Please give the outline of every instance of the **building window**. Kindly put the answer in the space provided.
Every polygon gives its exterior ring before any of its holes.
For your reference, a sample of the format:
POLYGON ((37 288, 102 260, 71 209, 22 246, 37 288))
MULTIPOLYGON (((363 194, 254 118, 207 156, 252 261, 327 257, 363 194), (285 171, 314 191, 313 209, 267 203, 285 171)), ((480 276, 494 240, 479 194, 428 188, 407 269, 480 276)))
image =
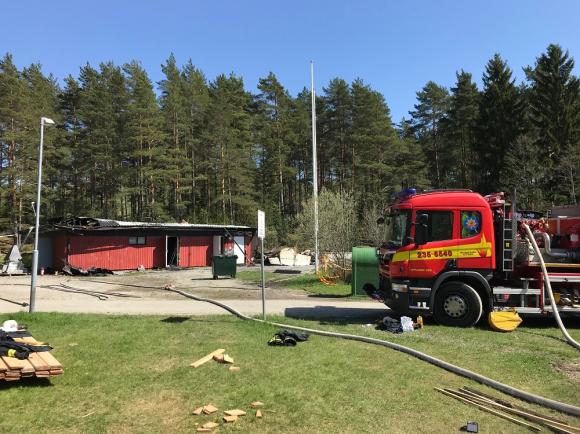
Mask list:
POLYGON ((134 237, 129 237, 129 245, 145 245, 146 243, 146 237, 142 236, 132 236, 134 237))
POLYGON ((468 238, 477 235, 481 232, 481 213, 477 211, 461 211, 461 238, 468 238))
POLYGON ((428 221, 427 238, 426 242, 449 240, 453 239, 453 213, 450 211, 417 211, 417 214, 427 214, 429 217, 428 221))

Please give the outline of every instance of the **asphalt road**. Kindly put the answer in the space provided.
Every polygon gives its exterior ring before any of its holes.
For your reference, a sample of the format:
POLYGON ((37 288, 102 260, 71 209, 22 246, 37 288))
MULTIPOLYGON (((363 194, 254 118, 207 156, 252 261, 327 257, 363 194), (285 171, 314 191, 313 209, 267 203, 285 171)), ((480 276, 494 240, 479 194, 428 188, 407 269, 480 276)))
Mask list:
MULTIPOLYGON (((257 315, 262 313, 261 292, 255 285, 248 285, 236 280, 224 280, 214 281, 203 278, 207 270, 197 269, 169 273, 165 271, 88 279, 57 276, 40 276, 37 290, 35 310, 39 312, 48 312, 147 315, 205 315, 228 314, 224 310, 212 304, 190 300, 176 294, 160 290, 164 282, 205 297, 218 299, 222 302, 247 315, 257 315), (102 293, 101 299, 91 295, 67 292, 67 288, 77 288, 102 293), (117 297, 113 293, 128 295, 130 297, 117 297)), ((369 300, 355 301, 349 299, 312 297, 300 291, 291 291, 267 290, 266 313, 297 318, 366 323, 385 316, 388 312, 388 308, 380 303, 369 300)), ((0 297, 7 300, 0 299, 0 312, 5 313, 29 310, 9 301, 28 302, 30 291, 30 276, 25 276, 0 277, 0 297)))

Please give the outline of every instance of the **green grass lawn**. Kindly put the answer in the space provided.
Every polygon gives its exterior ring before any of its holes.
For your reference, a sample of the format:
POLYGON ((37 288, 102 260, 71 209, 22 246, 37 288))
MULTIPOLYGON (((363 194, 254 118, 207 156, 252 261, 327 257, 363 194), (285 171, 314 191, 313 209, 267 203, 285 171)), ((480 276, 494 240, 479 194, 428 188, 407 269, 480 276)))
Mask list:
MULTIPOLYGON (((191 317, 182 322, 168 322, 165 317, 137 316, 111 316, 37 313, 31 316, 24 313, 10 316, 27 325, 36 338, 46 340, 54 346, 53 354, 64 364, 65 374, 48 382, 0 383, 1 432, 18 433, 167 433, 195 432, 196 423, 221 420, 221 415, 197 416, 190 415, 192 408, 211 403, 221 410, 240 408, 249 412, 234 424, 220 427, 219 433, 378 433, 454 433, 469 420, 478 421, 481 433, 524 433, 523 428, 438 394, 432 387, 458 387, 470 385, 496 395, 500 394, 406 355, 379 346, 317 336, 295 347, 269 347, 266 343, 276 328, 227 316, 191 317), (195 370, 188 364, 218 348, 225 348, 241 368, 241 372, 229 372, 227 366, 211 362, 195 370), (266 403, 263 420, 256 420, 247 405, 256 399, 266 403)), ((413 334, 394 335, 353 324, 322 324, 294 319, 272 318, 281 321, 378 337, 411 346, 516 387, 576 405, 580 405, 579 382, 554 368, 558 363, 580 363, 578 352, 561 341, 558 329, 539 326, 522 327, 512 334, 501 334, 482 329, 454 329, 433 325, 413 334)), ((580 420, 556 415, 579 426, 580 420)), ((580 339, 580 329, 569 330, 576 339, 580 339)), ((555 414, 545 409, 534 408, 545 413, 555 414)))
MULTIPOLYGON (((265 278, 268 286, 272 288, 279 288, 298 289, 303 290, 313 295, 331 297, 347 297, 351 296, 351 285, 340 281, 335 285, 327 285, 323 283, 312 273, 304 273, 296 275, 270 272, 265 272, 265 278)), ((261 279, 260 270, 249 270, 237 272, 236 278, 249 283, 260 283, 261 279)), ((359 296, 365 298, 367 296, 359 296)))

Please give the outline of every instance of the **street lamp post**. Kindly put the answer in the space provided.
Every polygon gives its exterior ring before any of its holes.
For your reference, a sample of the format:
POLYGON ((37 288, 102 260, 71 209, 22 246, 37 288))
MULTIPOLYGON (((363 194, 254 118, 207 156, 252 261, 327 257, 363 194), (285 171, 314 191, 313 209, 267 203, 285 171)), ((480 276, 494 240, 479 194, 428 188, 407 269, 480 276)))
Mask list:
POLYGON ((45 117, 41 117, 40 127, 40 139, 38 161, 37 197, 36 199, 35 216, 35 230, 34 247, 32 259, 31 279, 31 283, 29 307, 29 312, 34 312, 35 308, 36 282, 37 278, 38 260, 39 223, 40 216, 41 202, 42 165, 43 155, 43 149, 44 127, 46 125, 54 125, 54 120, 45 117))

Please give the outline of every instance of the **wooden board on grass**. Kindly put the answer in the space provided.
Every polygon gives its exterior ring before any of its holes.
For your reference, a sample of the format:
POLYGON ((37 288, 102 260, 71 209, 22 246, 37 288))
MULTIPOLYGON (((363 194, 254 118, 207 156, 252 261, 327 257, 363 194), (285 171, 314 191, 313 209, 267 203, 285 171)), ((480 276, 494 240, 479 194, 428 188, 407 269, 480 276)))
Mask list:
POLYGON ((62 365, 61 364, 50 352, 46 351, 42 352, 35 353, 49 366, 50 370, 55 369, 62 369, 62 365))
POLYGON ((19 370, 23 374, 33 373, 35 370, 28 360, 22 360, 15 358, 11 357, 1 356, 3 361, 9 369, 15 371, 19 370))
POLYGON ((195 368, 196 368, 202 365, 212 359, 214 356, 222 354, 225 352, 225 349, 218 349, 198 360, 189 365, 195 368))
POLYGON ((35 369, 37 371, 47 371, 50 369, 50 365, 43 360, 38 354, 33 352, 34 353, 30 353, 28 360, 32 365, 35 369))

